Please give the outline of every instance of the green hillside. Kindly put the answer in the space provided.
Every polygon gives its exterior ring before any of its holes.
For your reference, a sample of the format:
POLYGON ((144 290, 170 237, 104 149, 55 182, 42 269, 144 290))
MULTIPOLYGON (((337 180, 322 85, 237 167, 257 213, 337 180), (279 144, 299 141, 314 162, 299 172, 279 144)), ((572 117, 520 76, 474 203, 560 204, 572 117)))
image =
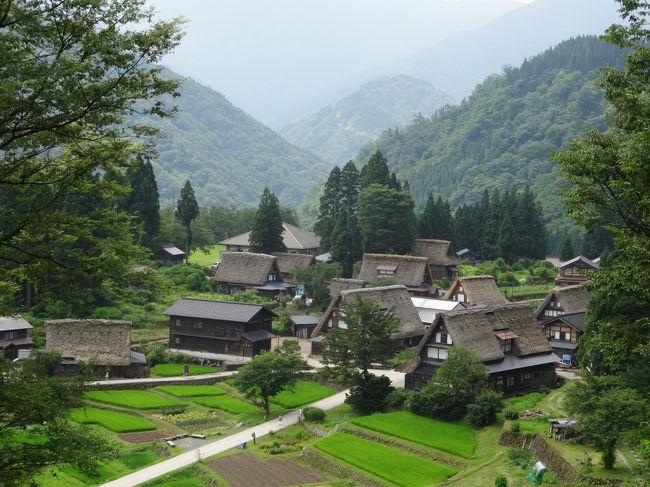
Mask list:
POLYGON ((547 221, 557 228, 563 213, 560 198, 556 190, 562 182, 548 156, 550 152, 563 146, 569 139, 580 136, 589 128, 603 129, 606 125, 603 113, 605 106, 601 92, 594 82, 598 75, 597 67, 607 65, 622 66, 622 53, 619 48, 603 43, 595 37, 581 37, 566 41, 525 62, 518 68, 506 68, 503 74, 489 77, 459 106, 444 108, 431 117, 420 117, 404 129, 386 131, 374 142, 364 147, 356 159, 363 164, 372 152, 379 149, 388 160, 390 167, 402 179, 408 180, 418 207, 422 207, 429 193, 433 192, 449 199, 453 207, 478 201, 484 190, 519 188, 529 184, 542 206, 547 221))
POLYGON ((382 78, 365 84, 357 91, 343 98, 333 105, 328 106, 304 120, 286 128, 281 133, 286 139, 300 147, 318 155, 333 165, 341 165, 353 158, 362 146, 381 134, 386 128, 406 125, 412 121, 414 116, 419 113, 430 115, 443 105, 451 103, 452 99, 446 94, 441 92, 425 81, 405 75, 382 78))
MULTIPOLYGON (((167 206, 179 197, 180 190, 186 178, 191 181, 201 206, 217 205, 256 206, 265 185, 271 189, 285 206, 296 206, 306 195, 311 185, 327 176, 331 166, 315 156, 287 142, 274 132, 233 105, 221 94, 188 78, 180 87, 181 96, 166 102, 178 105, 179 111, 172 119, 137 119, 138 122, 159 128, 163 135, 156 142, 159 158, 153 162, 159 189, 162 206, 167 206)), ((170 76, 179 76, 170 71, 170 76)))

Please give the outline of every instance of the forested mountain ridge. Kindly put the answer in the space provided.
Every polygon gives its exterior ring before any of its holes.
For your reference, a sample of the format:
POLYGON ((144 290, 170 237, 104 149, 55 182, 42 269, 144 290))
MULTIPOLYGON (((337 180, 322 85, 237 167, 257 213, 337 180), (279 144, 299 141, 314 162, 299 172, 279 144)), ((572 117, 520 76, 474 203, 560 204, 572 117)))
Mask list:
MULTIPOLYGON (((160 129, 162 136, 156 139, 156 146, 159 156, 153 163, 160 194, 161 206, 169 206, 176 200, 186 179, 192 182, 200 206, 219 205, 234 205, 240 207, 256 206, 265 185, 277 195, 283 205, 292 207, 302 201, 312 184, 327 177, 330 166, 316 156, 290 144, 269 128, 254 119, 228 101, 223 95, 191 79, 185 79, 179 89, 181 97, 164 100, 170 105, 176 104, 180 110, 173 117, 161 119, 152 117, 140 118, 135 121, 160 129)), ((181 77, 169 70, 167 76, 181 77)))
POLYGON ((405 75, 400 75, 378 79, 367 83, 355 92, 343 98, 333 105, 329 105, 311 116, 282 130, 281 134, 292 143, 321 157, 332 164, 343 164, 354 157, 362 146, 381 134, 386 128, 406 125, 411 122, 416 114, 430 115, 442 106, 452 102, 452 98, 425 81, 405 75))
POLYGON ((405 129, 387 130, 375 141, 362 149, 356 159, 362 165, 377 148, 387 157, 390 169, 409 182, 417 206, 421 208, 431 192, 450 200, 452 207, 479 201, 485 189, 491 191, 530 186, 542 207, 546 222, 555 222, 563 216, 563 210, 557 190, 562 181, 548 157, 551 152, 562 147, 569 139, 580 136, 590 128, 605 128, 605 103, 595 80, 598 75, 597 67, 608 65, 621 66, 623 53, 619 48, 602 42, 598 38, 589 36, 568 40, 526 61, 518 68, 507 68, 502 75, 491 76, 476 88, 471 96, 458 106, 444 108, 430 118, 420 117, 405 129))

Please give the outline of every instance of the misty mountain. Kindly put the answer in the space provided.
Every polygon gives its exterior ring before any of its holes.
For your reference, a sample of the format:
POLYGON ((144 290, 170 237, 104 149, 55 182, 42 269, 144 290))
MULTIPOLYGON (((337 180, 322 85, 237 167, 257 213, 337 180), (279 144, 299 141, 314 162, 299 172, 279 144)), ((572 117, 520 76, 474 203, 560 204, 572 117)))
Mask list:
POLYGON ((422 207, 430 191, 450 200, 453 207, 478 201, 485 189, 491 191, 530 186, 542 206, 547 223, 556 228, 563 217, 563 209, 557 189, 563 182, 549 157, 552 151, 562 148, 570 139, 580 137, 588 128, 603 129, 606 125, 604 111, 606 107, 601 90, 596 86, 597 68, 605 65, 622 66, 623 51, 617 47, 604 43, 594 36, 570 39, 525 62, 518 68, 507 68, 503 74, 489 77, 473 91, 472 95, 458 106, 443 108, 430 118, 421 117, 404 129, 385 131, 378 139, 361 150, 357 159, 361 165, 379 148, 387 159, 391 170, 397 172, 399 178, 408 181, 417 205, 422 207))
POLYGON ((292 143, 319 156, 332 164, 343 164, 354 156, 362 146, 376 137, 385 129, 404 125, 412 121, 415 114, 431 115, 440 107, 452 102, 451 97, 439 91, 433 86, 425 81, 404 75, 383 78, 364 84, 359 90, 343 98, 333 105, 328 106, 304 120, 281 131, 282 135, 292 143))
POLYGON ((459 100, 470 94, 474 87, 489 75, 501 72, 505 65, 519 66, 525 58, 532 56, 564 40, 581 35, 600 34, 611 24, 620 21, 617 11, 617 4, 612 0, 537 0, 532 3, 512 11, 477 29, 453 35, 433 45, 408 62, 396 69, 425 80, 459 100))
MULTIPOLYGON (((160 194, 161 206, 171 205, 179 197, 180 191, 186 179, 190 179, 200 205, 205 206, 213 204, 226 205, 232 204, 241 207, 257 205, 264 187, 268 186, 278 197, 283 205, 292 207, 302 201, 311 185, 327 176, 330 166, 316 156, 290 144, 269 128, 254 119, 228 101, 223 95, 190 79, 185 79, 179 90, 181 97, 165 99, 166 104, 178 106, 179 112, 170 118, 142 117, 134 121, 161 129, 162 137, 157 138, 156 145, 159 156, 153 163, 160 194)), ((179 76, 169 70, 168 76, 179 76)))

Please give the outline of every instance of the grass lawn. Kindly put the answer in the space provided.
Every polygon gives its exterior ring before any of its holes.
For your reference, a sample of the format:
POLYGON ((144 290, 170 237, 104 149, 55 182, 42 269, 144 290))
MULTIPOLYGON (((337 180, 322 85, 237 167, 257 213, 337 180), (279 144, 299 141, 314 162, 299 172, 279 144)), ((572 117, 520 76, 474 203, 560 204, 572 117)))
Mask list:
POLYGON ((312 381, 298 381, 295 386, 295 391, 293 392, 286 390, 277 395, 270 398, 270 401, 281 406, 286 409, 292 409, 327 397, 335 393, 334 390, 312 381))
POLYGON ((71 418, 78 423, 87 424, 97 424, 111 431, 120 433, 155 430, 157 427, 154 423, 144 418, 120 412, 91 407, 74 409, 71 413, 71 418))
POLYGON ((394 412, 396 413, 379 414, 353 419, 352 423, 356 425, 427 446, 465 458, 473 458, 476 443, 474 431, 470 426, 460 423, 445 422, 419 416, 409 412, 394 412))
MULTIPOLYGON (((153 372, 152 376, 169 377, 183 376, 184 368, 184 364, 180 363, 172 363, 168 364, 157 364, 150 370, 153 372)), ((219 372, 219 368, 216 367, 191 364, 189 366, 189 375, 199 375, 219 372)))
POLYGON ((154 389, 176 397, 187 397, 210 396, 217 396, 226 394, 225 390, 211 385, 171 385, 167 386, 159 386, 154 389))
POLYGON ((90 400, 129 408, 140 409, 156 409, 166 407, 185 405, 186 403, 165 398, 146 391, 136 390, 115 390, 111 391, 90 391, 85 393, 85 398, 90 400))
POLYGON ((224 395, 220 396, 212 397, 205 397, 195 398, 194 402, 201 405, 222 410, 232 414, 250 413, 259 412, 260 409, 246 402, 224 395))
POLYGON ((500 290, 502 294, 507 297, 535 295, 548 293, 548 292, 554 285, 550 283, 548 284, 531 285, 527 285, 512 287, 501 287, 500 290))
POLYGON ((409 454, 384 445, 342 433, 336 432, 315 442, 314 446, 324 452, 402 487, 416 487, 427 486, 444 480, 454 475, 456 471, 452 468, 429 461, 415 455, 409 454))
POLYGON ((220 253, 226 249, 224 245, 215 244, 209 248, 209 253, 205 253, 202 251, 198 250, 191 253, 189 258, 189 262, 193 264, 197 264, 206 267, 210 266, 213 263, 220 260, 220 253))

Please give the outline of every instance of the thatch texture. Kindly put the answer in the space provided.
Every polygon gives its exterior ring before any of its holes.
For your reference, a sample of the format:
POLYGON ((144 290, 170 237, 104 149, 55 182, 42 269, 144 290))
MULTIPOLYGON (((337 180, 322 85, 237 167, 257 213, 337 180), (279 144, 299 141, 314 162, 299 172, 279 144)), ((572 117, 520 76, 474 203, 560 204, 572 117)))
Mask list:
POLYGON ((46 351, 59 353, 62 357, 72 357, 77 361, 99 365, 116 366, 130 365, 131 354, 131 322, 119 320, 78 320, 68 319, 45 321, 46 337, 46 351))
POLYGON ((219 282, 260 286, 267 282, 269 273, 274 269, 276 258, 271 255, 245 252, 222 252, 219 266, 215 273, 215 280, 219 282))
POLYGON ((553 301, 558 302, 560 307, 564 313, 578 313, 586 311, 589 300, 589 292, 584 285, 575 285, 571 286, 559 286, 550 290, 543 303, 537 309, 535 313, 538 319, 542 319, 545 308, 553 301))
POLYGON ((357 289, 361 289, 365 287, 365 281, 358 279, 333 278, 329 282, 328 288, 330 293, 330 296, 335 297, 339 292, 348 290, 357 289))
POLYGON ((315 257, 311 255, 296 253, 275 252, 271 254, 276 257, 276 261, 279 269, 282 274, 293 275, 298 268, 307 267, 313 264, 315 257))
POLYGON ((461 287, 465 296, 465 302, 473 304, 491 305, 506 304, 507 300, 500 292, 493 276, 485 275, 481 276, 470 276, 458 278, 453 282, 444 299, 454 299, 461 287))
POLYGON ((335 296, 311 336, 315 337, 325 329, 335 310, 341 305, 342 301, 353 303, 362 298, 370 300, 383 310, 391 311, 400 322, 399 330, 390 337, 394 339, 401 339, 421 336, 424 332, 424 327, 404 285, 389 286, 341 291, 335 296))
POLYGON ((363 255, 363 259, 358 279, 368 282, 374 282, 383 277, 393 279, 396 283, 411 287, 418 287, 426 282, 431 283, 431 279, 427 265, 428 259, 424 257, 419 257, 400 255, 378 254, 367 253, 363 255), (392 275, 379 275, 379 269, 387 267, 394 268, 392 275))
POLYGON ((429 265, 448 266, 455 266, 459 264, 460 260, 453 250, 453 247, 450 241, 433 239, 417 239, 414 241, 412 254, 415 256, 426 257, 429 261, 429 265))

